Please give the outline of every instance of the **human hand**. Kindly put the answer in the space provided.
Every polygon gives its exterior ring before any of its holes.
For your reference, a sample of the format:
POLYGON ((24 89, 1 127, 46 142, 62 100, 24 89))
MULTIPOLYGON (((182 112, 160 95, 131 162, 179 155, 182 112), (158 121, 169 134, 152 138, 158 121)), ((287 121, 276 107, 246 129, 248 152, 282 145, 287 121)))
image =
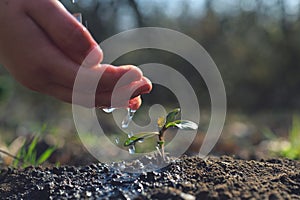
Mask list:
POLYGON ((91 67, 86 67, 85 60, 83 64, 84 67, 80 68, 73 92, 73 98, 76 102, 75 103, 89 107, 95 102, 90 102, 96 94, 96 99, 100 98, 96 105, 96 107, 104 108, 109 107, 117 108, 122 107, 129 107, 134 110, 136 110, 140 107, 141 103, 141 99, 139 95, 150 91, 152 87, 151 83, 148 79, 144 77, 141 71, 136 67, 131 65, 127 65, 116 67, 111 65, 105 64, 101 64, 95 65, 91 67), (87 80, 86 77, 90 77, 87 80), (97 85, 98 80, 99 84, 97 85))
POLYGON ((87 95, 85 91, 75 91, 80 98, 78 102, 73 102, 85 106, 90 106, 109 107, 111 103, 111 98, 113 90, 131 94, 131 100, 121 99, 118 103, 119 106, 130 106, 136 110, 141 104, 140 94, 146 93, 150 92, 152 86, 149 80, 144 77, 139 69, 133 66, 128 66, 114 67, 110 65, 100 66, 103 56, 102 51, 84 26, 83 26, 56 0, 41 0, 37 1, 33 0, 20 1, 14 0, 0 1, 0 61, 15 78, 19 82, 30 89, 53 96, 66 102, 72 102, 72 97, 75 78, 80 66, 85 59, 89 54, 85 67, 87 72, 86 79, 99 71, 104 70, 95 95, 95 105, 87 105, 84 103, 87 95), (133 74, 129 80, 118 88, 113 87, 126 72, 133 74))

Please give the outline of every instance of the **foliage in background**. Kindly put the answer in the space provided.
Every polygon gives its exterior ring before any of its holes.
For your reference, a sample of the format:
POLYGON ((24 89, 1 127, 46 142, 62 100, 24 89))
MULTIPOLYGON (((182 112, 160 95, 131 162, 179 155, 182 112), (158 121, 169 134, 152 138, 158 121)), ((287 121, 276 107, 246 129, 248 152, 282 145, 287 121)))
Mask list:
MULTIPOLYGON (((291 7, 288 2, 293 2, 293 5, 299 5, 300 0, 291 1, 277 0, 230 0, 226 1, 218 0, 206 0, 192 1, 186 0, 170 1, 151 1, 129 0, 120 1, 112 0, 91 0, 87 1, 79 0, 77 4, 72 4, 71 0, 60 0, 71 13, 81 12, 88 29, 96 40, 100 42, 121 31, 139 27, 164 27, 179 31, 190 36, 201 44, 206 49, 218 66, 225 84, 228 100, 228 110, 233 109, 239 111, 257 112, 265 109, 281 111, 300 109, 300 81, 299 77, 300 49, 300 7, 295 6, 291 7)), ((10 87, 9 82, 2 79, 0 88, 3 92, 1 96, 9 105, 0 107, 0 120, 1 128, 16 130, 20 126, 29 126, 37 121, 49 124, 59 124, 62 118, 71 118, 69 114, 71 109, 68 104, 64 104, 54 98, 31 92, 15 82, 4 68, 0 66, 0 75, 9 77, 14 84, 10 87), (11 97, 7 100, 7 91, 13 90, 11 97)), ((140 65, 146 63, 162 63, 174 68, 188 78, 197 93, 202 109, 210 109, 210 100, 206 85, 203 80, 184 59, 180 59, 179 56, 147 49, 143 51, 135 51, 127 54, 116 60, 114 64, 131 64, 140 65)), ((143 105, 151 105, 156 104, 177 106, 171 92, 155 85, 150 95, 144 95, 143 105)))
POLYGON ((269 144, 269 150, 276 155, 277 155, 291 159, 300 159, 300 116, 294 114, 292 122, 292 126, 288 134, 288 135, 287 139, 279 138, 277 138, 273 132, 269 130, 264 131, 264 134, 268 136, 267 137, 271 139, 270 143, 269 144))
POLYGON ((28 166, 37 166, 43 164, 52 154, 57 148, 55 146, 47 148, 47 149, 38 156, 37 147, 37 145, 39 141, 42 137, 42 135, 46 128, 46 126, 44 126, 41 131, 35 135, 29 144, 30 145, 26 145, 26 141, 23 145, 18 152, 15 159, 14 160, 12 165, 17 168, 18 167, 24 168, 28 166))
MULTIPOLYGON (((84 20, 88 22, 88 29, 99 43, 100 42, 115 34, 128 29, 139 27, 161 27, 174 29, 190 36, 201 44, 208 52, 216 63, 224 80, 227 92, 229 109, 236 109, 251 112, 261 110, 282 110, 300 108, 300 80, 298 76, 300 72, 300 58, 299 54, 300 50, 300 0, 289 1, 281 0, 201 0, 197 1, 183 0, 174 1, 170 0, 162 1, 152 1, 126 0, 122 1, 110 0, 105 1, 97 0, 84 1, 80 0, 76 4, 72 4, 70 0, 60 0, 72 12, 82 12, 84 20)), ((130 63, 138 65, 152 62, 165 64, 174 68, 184 75, 188 77, 203 105, 209 107, 210 103, 209 95, 206 91, 206 85, 189 64, 176 56, 162 52, 152 52, 147 51, 136 51, 117 60, 114 64, 125 64, 130 63)), ((152 94, 146 97, 145 103, 163 98, 167 106, 173 98, 169 96, 161 97, 161 92, 156 95, 152 94)))
MULTIPOLYGON (((274 112, 287 112, 300 108, 300 81, 299 77, 300 71, 299 65, 300 61, 300 0, 289 1, 281 0, 201 0, 197 1, 183 0, 150 1, 132 0, 119 1, 115 0, 79 0, 77 4, 72 4, 70 0, 60 0, 70 12, 81 12, 83 16, 83 22, 87 21, 87 27, 95 39, 100 42, 121 31, 139 27, 162 27, 174 29, 190 36, 204 46, 218 66, 225 84, 228 100, 228 110, 240 112, 247 115, 246 111, 254 113, 267 110, 274 112), (204 2, 200 6, 198 2, 204 2)), ((70 105, 61 102, 53 98, 29 90, 18 84, 4 68, 0 66, 0 97, 2 101, 0 107, 0 128, 2 139, 6 142, 16 137, 22 129, 26 129, 37 122, 61 126, 61 130, 68 130, 65 126, 65 119, 72 121, 70 105)), ((210 109, 210 100, 206 85, 189 64, 178 56, 166 52, 146 50, 131 52, 117 59, 113 64, 133 64, 138 65, 146 63, 162 63, 174 68, 188 78, 197 93, 202 109, 210 109)), ((144 95, 142 107, 155 104, 170 105, 177 107, 173 93, 166 89, 162 91, 158 85, 154 85, 151 95, 144 95)), ((60 135, 67 134, 73 137, 74 130, 61 132, 60 135)), ((108 124, 107 119, 103 119, 102 124, 108 124)), ((281 143, 290 144, 283 139, 281 143)))

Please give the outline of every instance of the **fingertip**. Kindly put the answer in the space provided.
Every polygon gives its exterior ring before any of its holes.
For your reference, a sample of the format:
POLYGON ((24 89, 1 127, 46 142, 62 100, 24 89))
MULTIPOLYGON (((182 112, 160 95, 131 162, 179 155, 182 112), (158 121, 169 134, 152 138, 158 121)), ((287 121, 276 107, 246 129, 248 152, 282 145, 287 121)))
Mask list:
POLYGON ((123 67, 127 69, 128 70, 132 70, 141 75, 143 75, 143 71, 142 73, 141 69, 134 65, 122 65, 119 67, 123 67))
POLYGON ((92 67, 97 65, 101 63, 103 59, 103 52, 99 45, 95 45, 97 46, 94 46, 92 50, 91 50, 83 61, 82 65, 80 66, 85 67, 92 67))
POLYGON ((153 86, 151 81, 149 81, 151 80, 146 77, 143 77, 144 85, 144 89, 145 93, 148 93, 152 90, 153 86))
POLYGON ((138 110, 142 103, 142 100, 140 96, 138 96, 134 98, 129 101, 129 106, 128 107, 133 110, 138 110))
POLYGON ((139 81, 141 80, 143 76, 141 70, 136 67, 132 65, 125 65, 116 67, 116 66, 109 65, 105 64, 107 65, 100 65, 102 66, 106 66, 105 72, 101 78, 103 83, 110 83, 108 84, 102 84, 107 86, 104 88, 107 88, 120 87, 125 86, 134 82, 139 81))
POLYGON ((145 94, 150 93, 150 92, 152 89, 152 84, 150 80, 148 78, 144 77, 137 83, 139 86, 135 92, 135 94, 145 94))
POLYGON ((135 80, 139 80, 143 77, 143 73, 137 66, 133 65, 122 65, 118 67, 121 69, 122 69, 124 74, 127 73, 131 75, 133 77, 134 77, 135 80))

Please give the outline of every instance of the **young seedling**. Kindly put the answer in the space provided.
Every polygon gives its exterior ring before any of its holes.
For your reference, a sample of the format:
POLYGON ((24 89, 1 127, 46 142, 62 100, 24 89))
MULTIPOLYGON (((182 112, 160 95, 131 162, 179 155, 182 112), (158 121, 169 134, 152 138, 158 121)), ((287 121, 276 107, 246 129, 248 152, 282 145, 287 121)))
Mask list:
POLYGON ((181 109, 177 108, 168 113, 166 117, 162 117, 158 118, 157 123, 159 131, 157 132, 151 132, 139 133, 132 136, 127 139, 124 143, 124 147, 129 147, 134 149, 136 143, 138 142, 142 142, 146 139, 151 138, 156 136, 158 138, 157 143, 157 148, 161 154, 161 156, 165 161, 165 154, 164 150, 165 140, 165 134, 167 129, 171 128, 175 128, 183 130, 196 130, 198 129, 198 125, 192 121, 186 120, 177 119, 178 114, 179 114, 181 109))

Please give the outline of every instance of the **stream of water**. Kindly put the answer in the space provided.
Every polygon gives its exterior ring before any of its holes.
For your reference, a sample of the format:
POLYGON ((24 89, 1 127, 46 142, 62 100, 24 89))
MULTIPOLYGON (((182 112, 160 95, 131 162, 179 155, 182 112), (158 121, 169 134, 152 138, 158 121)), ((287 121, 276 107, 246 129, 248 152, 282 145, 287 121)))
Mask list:
MULTIPOLYGON (((127 114, 123 120, 121 124, 121 127, 124 129, 128 128, 129 125, 132 120, 133 117, 136 111, 137 110, 130 109, 132 108, 127 108, 127 114)), ((75 13, 77 14, 73 14, 76 19, 80 22, 82 23, 82 17, 81 13, 75 13)), ((111 113, 118 108, 103 108, 102 110, 107 113, 111 113)), ((134 145, 131 145, 129 148, 129 152, 130 154, 134 154, 135 153, 135 149, 134 145)), ((73 4, 77 3, 79 1, 77 0, 71 0, 73 4)), ((115 140, 116 144, 119 144, 119 138, 116 138, 115 140)), ((132 137, 133 135, 132 133, 128 133, 128 138, 132 137)), ((86 27, 87 25, 87 20, 86 22, 86 27)))
MULTIPOLYGON (((133 117, 136 111, 137 110, 132 110, 131 108, 127 108, 127 113, 125 117, 124 118, 121 123, 121 127, 124 129, 128 128, 129 125, 132 120, 133 117)), ((111 113, 118 108, 103 108, 102 110, 107 113, 111 113)), ((128 152, 131 154, 134 154, 135 152, 135 147, 136 146, 133 145, 129 146, 128 152)), ((120 140, 118 136, 116 139, 115 137, 115 143, 118 144, 120 143, 120 140)), ((128 138, 129 138, 133 136, 133 134, 134 133, 130 132, 127 134, 128 138)))
MULTIPOLYGON (((123 120, 121 124, 121 127, 125 129, 128 128, 129 125, 132 120, 133 117, 136 111, 137 110, 132 110, 131 108, 127 108, 127 114, 123 120)), ((103 108, 102 110, 107 113, 111 113, 118 108, 103 108)))

